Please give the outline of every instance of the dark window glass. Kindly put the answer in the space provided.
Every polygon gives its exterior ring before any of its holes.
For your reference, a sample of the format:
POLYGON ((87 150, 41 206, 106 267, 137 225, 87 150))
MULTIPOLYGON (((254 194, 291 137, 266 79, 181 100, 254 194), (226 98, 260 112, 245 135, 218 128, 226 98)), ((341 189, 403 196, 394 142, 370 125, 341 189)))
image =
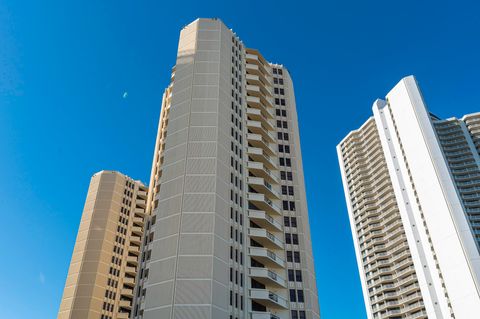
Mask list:
POLYGON ((296 234, 292 234, 292 243, 296 245, 298 245, 299 241, 298 243, 298 235, 296 234))
POLYGON ((297 222, 296 217, 291 217, 291 227, 297 227, 297 222))
POLYGON ((296 302, 296 294, 294 289, 290 289, 290 301, 292 302, 296 302))
POLYGON ((292 242, 291 234, 287 233, 285 235, 285 243, 287 244, 291 244, 292 242))
POLYGON ((301 270, 296 270, 295 273, 295 280, 298 282, 302 282, 302 275, 301 270))
POLYGON ((299 263, 300 263, 300 253, 295 251, 294 253, 293 260, 294 258, 294 262, 299 263))
POLYGON ((294 281, 295 277, 294 274, 294 270, 290 269, 288 269, 288 280, 290 281, 294 281))
POLYGON ((298 290, 297 293, 298 298, 298 302, 304 302, 304 295, 303 290, 298 290))

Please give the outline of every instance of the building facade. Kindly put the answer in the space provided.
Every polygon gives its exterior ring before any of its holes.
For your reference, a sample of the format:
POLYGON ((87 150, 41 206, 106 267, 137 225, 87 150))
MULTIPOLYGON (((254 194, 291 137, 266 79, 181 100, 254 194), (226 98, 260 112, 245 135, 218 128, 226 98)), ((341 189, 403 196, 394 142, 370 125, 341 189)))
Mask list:
POLYGON ((147 194, 148 189, 140 182, 114 171, 102 171, 92 176, 67 277, 58 317, 62 319, 125 319, 130 318, 139 257, 144 225, 147 194))
POLYGON ((369 318, 447 318, 466 319, 473 318, 480 313, 480 257, 479 253, 480 187, 480 114, 467 115, 460 119, 452 118, 443 120, 428 112, 415 78, 411 76, 403 79, 387 94, 386 100, 376 100, 373 106, 373 115, 358 129, 348 134, 337 147, 338 155, 366 308, 369 318))
POLYGON ((147 212, 152 216, 146 224, 132 318, 155 319, 217 319, 236 319, 319 318, 319 310, 304 184, 295 100, 291 77, 284 66, 268 63, 259 51, 245 47, 242 41, 218 19, 198 19, 181 30, 176 64, 172 72, 171 82, 164 94, 151 174, 147 212))

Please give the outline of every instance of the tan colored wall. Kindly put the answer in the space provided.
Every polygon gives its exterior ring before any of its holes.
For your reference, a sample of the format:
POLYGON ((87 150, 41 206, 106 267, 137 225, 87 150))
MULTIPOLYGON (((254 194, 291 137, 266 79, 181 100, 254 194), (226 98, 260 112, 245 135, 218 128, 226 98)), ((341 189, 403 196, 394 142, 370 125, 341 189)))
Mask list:
MULTIPOLYGON (((128 318, 130 307, 124 301, 120 307, 120 300, 128 298, 122 295, 125 277, 132 277, 134 282, 135 275, 125 275, 125 268, 136 264, 135 260, 127 261, 127 257, 135 254, 137 243, 133 244, 129 241, 133 235, 140 235, 143 231, 143 217, 146 195, 139 196, 139 188, 146 191, 145 186, 117 172, 107 171, 102 171, 92 177, 84 209, 81 220, 59 311, 58 318, 76 318, 81 319, 92 318, 128 318), (117 281, 116 287, 107 286, 109 279, 117 281), (103 310, 105 302, 113 307, 112 311, 103 310), (111 267, 117 271, 119 275, 109 273, 111 267), (116 243, 117 236, 122 239, 122 243, 116 243), (114 252, 114 246, 124 250, 114 252), (144 206, 139 208, 138 213, 135 213, 137 205, 144 206), (106 295, 106 290, 111 291, 108 299, 106 295), (112 257, 116 258, 117 262, 113 263, 112 257), (125 193, 130 192, 131 196, 125 193)), ((137 255, 132 259, 138 259, 137 255)))

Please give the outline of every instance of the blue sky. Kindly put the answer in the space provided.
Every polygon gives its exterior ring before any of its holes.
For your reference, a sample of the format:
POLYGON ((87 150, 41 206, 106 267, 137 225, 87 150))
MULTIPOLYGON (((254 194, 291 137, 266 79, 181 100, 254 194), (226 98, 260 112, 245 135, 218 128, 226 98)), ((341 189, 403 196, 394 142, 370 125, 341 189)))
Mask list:
POLYGON ((463 1, 317 1, 220 1, 216 3, 199 1, 108 0, 100 1, 34 1, 0 0, 0 207, 1 221, 0 306, 3 318, 55 318, 57 312, 90 177, 93 173, 102 169, 119 170, 135 178, 148 181, 163 88, 168 84, 171 68, 175 61, 179 30, 197 17, 219 17, 242 38, 247 46, 260 49, 267 59, 287 66, 294 79, 299 117, 321 311, 324 319, 366 318, 336 156, 335 146, 350 130, 358 127, 369 117, 374 99, 385 95, 404 75, 416 75, 431 111, 442 117, 456 116, 480 110, 480 24, 478 19, 479 5, 463 1))

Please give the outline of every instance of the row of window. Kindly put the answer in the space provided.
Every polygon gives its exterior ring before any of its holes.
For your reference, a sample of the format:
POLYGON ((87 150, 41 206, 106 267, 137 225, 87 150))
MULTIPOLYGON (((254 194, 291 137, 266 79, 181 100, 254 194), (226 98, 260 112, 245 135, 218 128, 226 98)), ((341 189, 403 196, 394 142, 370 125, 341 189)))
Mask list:
POLYGON ((290 153, 290 147, 289 145, 285 145, 279 144, 278 146, 278 150, 279 152, 290 153))
POLYGON ((291 281, 302 282, 302 275, 301 270, 298 270, 288 269, 288 280, 291 281))
POLYGON ((293 196, 294 194, 294 187, 292 186, 282 185, 281 187, 282 191, 283 196, 284 195, 288 195, 293 196))
POLYGON ((285 243, 287 244, 291 244, 298 245, 299 243, 298 234, 295 234, 285 233, 285 243))
POLYGON ((279 68, 278 69, 276 68, 272 68, 273 75, 274 74, 283 75, 283 70, 279 68))
POLYGON ((287 121, 285 121, 277 120, 276 123, 277 127, 280 128, 288 129, 288 125, 287 121))
POLYGON ((295 211, 296 210, 295 207, 295 202, 293 201, 289 201, 283 200, 285 201, 282 201, 283 210, 295 211))
POLYGON ((123 248, 119 247, 115 245, 114 244, 113 252, 119 254, 119 255, 123 255, 123 250, 124 252, 123 248))
POLYGON ((275 77, 273 78, 274 84, 278 84, 283 85, 284 83, 283 79, 281 78, 277 78, 275 77))
POLYGON ((120 274, 120 270, 118 269, 116 269, 112 267, 110 267, 109 272, 109 274, 116 276, 119 276, 120 274))
POLYGON ((288 141, 289 139, 289 134, 287 133, 277 132, 277 136, 278 140, 283 140, 288 141))
POLYGON ((126 214, 128 217, 130 213, 130 210, 129 209, 125 207, 121 207, 121 213, 126 214))
POLYGON ((131 200, 129 200, 125 198, 123 198, 122 201, 122 203, 128 206, 131 206, 131 200))
POLYGON ((274 93, 277 94, 284 95, 285 92, 283 88, 276 88, 275 86, 274 91, 274 93))
POLYGON ((127 234, 127 229, 123 228, 122 226, 118 225, 117 228, 117 232, 122 234, 125 235, 127 234))
POLYGON ((244 278, 243 273, 242 273, 237 270, 234 271, 233 268, 230 268, 230 282, 234 283, 238 285, 239 283, 240 287, 243 287, 244 278))
POLYGON ((114 309, 114 305, 106 302, 104 302, 103 305, 103 310, 111 312, 113 312, 114 309))
POLYGON ((296 251, 286 251, 287 262, 291 262, 300 263, 300 252, 296 251))
POLYGON ((112 258, 111 262, 116 265, 120 266, 122 263, 121 259, 115 256, 112 256, 112 258))
POLYGON ((105 298, 114 299, 116 298, 116 293, 112 291, 106 290, 105 294, 105 298))
POLYGON ((236 293, 234 295, 233 291, 230 291, 230 305, 236 307, 234 308, 238 308, 240 305, 240 310, 243 310, 243 296, 236 293))
POLYGON ((237 229, 233 229, 235 228, 232 226, 230 228, 230 238, 236 240, 234 241, 241 243, 239 244, 243 244, 243 233, 237 229))
POLYGON ((124 191, 124 195, 131 198, 133 194, 133 192, 126 189, 124 191))
POLYGON ((304 301, 304 294, 303 290, 300 290, 290 289, 290 301, 293 302, 298 302, 303 303, 304 301))
POLYGON ((284 216, 284 226, 287 227, 297 227, 297 221, 296 217, 292 217, 284 216))
POLYGON ((276 115, 279 116, 285 117, 287 116, 286 114, 286 110, 281 110, 278 108, 276 108, 276 115))
POLYGON ((275 98, 274 100, 276 105, 280 105, 285 106, 286 104, 285 99, 275 98))
POLYGON ((113 288, 117 288, 118 286, 118 281, 115 280, 111 278, 108 278, 107 283, 107 285, 113 287, 113 288))
POLYGON ((279 161, 280 166, 284 166, 291 167, 291 159, 289 158, 285 158, 281 157, 280 156, 279 161))
POLYGON ((301 310, 302 311, 292 310, 291 311, 291 319, 306 319, 306 315, 305 311, 301 310))
POLYGON ((282 171, 280 171, 280 174, 281 180, 287 180, 291 181, 293 180, 293 176, 292 172, 282 171))

